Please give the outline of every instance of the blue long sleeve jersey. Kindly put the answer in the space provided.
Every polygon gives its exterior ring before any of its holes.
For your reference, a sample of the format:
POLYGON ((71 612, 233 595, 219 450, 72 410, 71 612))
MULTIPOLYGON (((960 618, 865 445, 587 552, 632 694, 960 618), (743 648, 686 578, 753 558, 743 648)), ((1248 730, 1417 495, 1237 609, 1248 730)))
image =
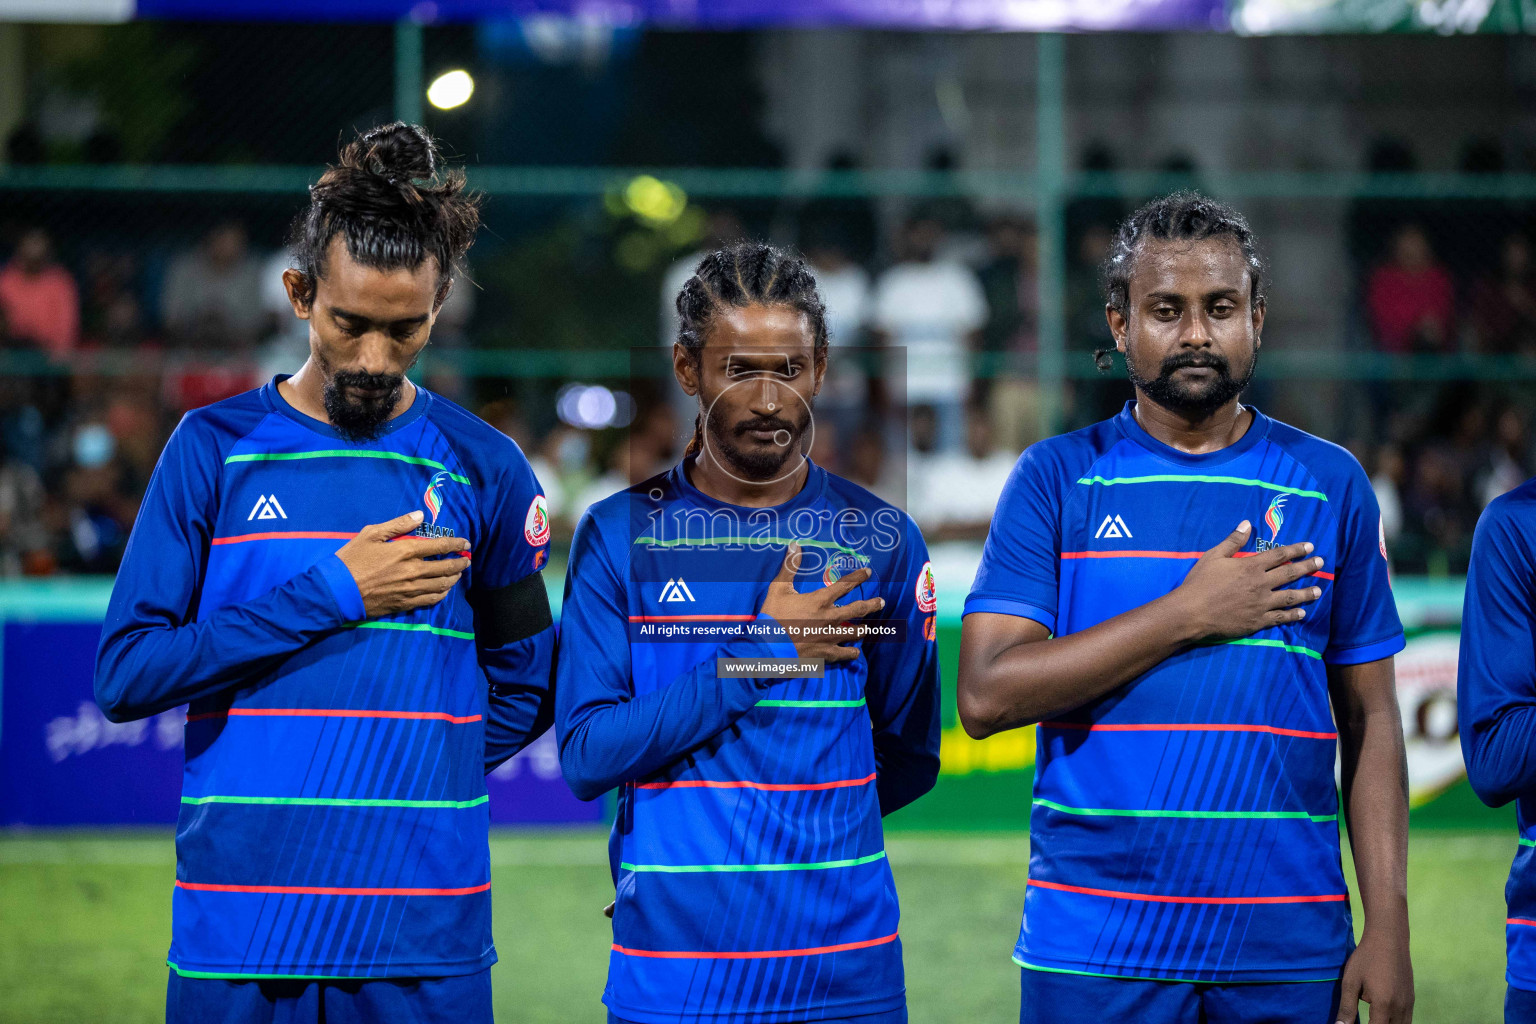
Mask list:
POLYGON ((370 444, 348 443, 330 426, 299 413, 279 393, 276 379, 261 388, 188 414, 174 432, 152 478, 112 593, 97 661, 96 699, 114 721, 142 718, 190 701, 169 963, 191 977, 413 977, 472 973, 493 963, 485 772, 548 728, 554 634, 541 576, 549 530, 539 485, 517 445, 463 409, 418 387, 411 407, 370 444), (366 620, 360 589, 335 552, 358 531, 419 508, 427 515, 417 534, 467 536, 473 564, 443 601, 415 612, 366 620))
POLYGON ((1530 530, 1536 526, 1536 481, 1530 481, 1494 501, 1484 511, 1474 535, 1463 613, 1457 696, 1460 738, 1470 784, 1483 801, 1495 807, 1517 800, 1518 843, 1506 888, 1507 983, 1513 987, 1536 991, 1536 562, 1531 551, 1530 530))
POLYGON ((922 537, 905 513, 812 464, 804 488, 788 503, 762 510, 727 505, 695 489, 681 466, 593 506, 576 529, 562 610, 556 726, 565 778, 586 800, 620 787, 609 853, 617 891, 606 1003, 617 1017, 635 1022, 724 1021, 763 1024, 899 1012, 904 1000, 896 893, 884 853, 881 817, 929 790, 937 776, 939 733, 934 584, 922 537), (864 641, 862 658, 827 665, 824 677, 779 680, 722 673, 717 658, 795 658, 797 649, 778 623, 756 617, 792 537, 803 544, 796 589, 810 591, 864 565, 874 574, 842 602, 882 595, 887 606, 870 618, 885 636, 864 641))
POLYGON ((1139 427, 1130 402, 1116 418, 1036 444, 1022 455, 1004 488, 965 610, 1035 619, 1058 635, 1074 634, 1165 595, 1180 585, 1197 559, 1246 519, 1254 525, 1245 555, 1300 541, 1312 541, 1324 567, 1292 585, 1322 590, 1302 620, 1226 642, 1190 647, 1103 696, 1038 726, 1029 879, 1015 960, 1026 969, 1201 982, 1301 981, 1337 978, 1353 944, 1348 894, 1342 870, 1334 771, 1338 739, 1330 711, 1327 666, 1365 663, 1393 656, 1405 643, 1389 587, 1379 511, 1365 474, 1347 451, 1258 413, 1241 440, 1217 452, 1191 455, 1164 444, 1139 427))

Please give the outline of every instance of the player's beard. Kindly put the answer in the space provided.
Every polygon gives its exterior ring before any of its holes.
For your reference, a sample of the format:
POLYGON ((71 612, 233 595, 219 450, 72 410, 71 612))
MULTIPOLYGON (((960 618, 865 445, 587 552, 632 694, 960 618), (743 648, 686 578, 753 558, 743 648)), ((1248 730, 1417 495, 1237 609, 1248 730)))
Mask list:
POLYGON ((724 421, 722 408, 717 404, 710 408, 705 427, 714 450, 740 475, 750 480, 769 480, 779 475, 788 461, 800 453, 802 439, 811 422, 809 413, 799 424, 777 417, 757 417, 732 425, 724 421), (785 430, 789 435, 789 442, 781 446, 776 444, 765 450, 744 450, 735 439, 753 430, 785 430))
POLYGON ((328 363, 321 357, 320 364, 323 376, 323 403, 331 424, 345 440, 355 443, 364 443, 377 440, 401 399, 405 379, 403 374, 372 374, 357 370, 333 371, 328 363), (385 389, 383 394, 376 397, 351 395, 346 390, 348 388, 385 389))
POLYGON ((1136 370, 1133 360, 1126 358, 1127 373, 1135 388, 1156 404, 1193 421, 1203 419, 1242 393, 1248 386, 1256 370, 1258 347, 1255 343, 1248 365, 1237 378, 1233 376, 1229 359, 1214 352, 1177 351, 1164 359, 1155 379, 1146 379, 1136 370), (1176 381, 1173 375, 1178 369, 1197 366, 1210 368, 1216 372, 1216 378, 1203 383, 1187 384, 1176 381))

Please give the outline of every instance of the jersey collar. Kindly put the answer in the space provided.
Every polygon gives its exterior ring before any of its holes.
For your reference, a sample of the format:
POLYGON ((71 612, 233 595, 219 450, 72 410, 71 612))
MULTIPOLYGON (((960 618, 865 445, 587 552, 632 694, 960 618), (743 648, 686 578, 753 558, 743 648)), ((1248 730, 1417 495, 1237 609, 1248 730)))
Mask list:
MULTIPOLYGON (((292 376, 291 374, 277 374, 260 389, 264 401, 271 410, 283 415, 310 430, 332 439, 344 440, 334 426, 304 414, 292 406, 280 393, 278 384, 292 376)), ((404 413, 386 422, 378 438, 373 443, 407 426, 424 415, 431 400, 431 394, 417 383, 416 396, 411 405, 404 413)), ((365 448, 365 443, 349 442, 365 448)))
POLYGON ((1135 400, 1129 400, 1114 420, 1123 435, 1165 461, 1184 467, 1211 467, 1230 462, 1240 457, 1257 445, 1267 436, 1272 421, 1251 404, 1245 406, 1253 415, 1253 419, 1243 436, 1231 445, 1217 451, 1198 454, 1187 453, 1166 444, 1149 434, 1138 422, 1134 414, 1135 400))

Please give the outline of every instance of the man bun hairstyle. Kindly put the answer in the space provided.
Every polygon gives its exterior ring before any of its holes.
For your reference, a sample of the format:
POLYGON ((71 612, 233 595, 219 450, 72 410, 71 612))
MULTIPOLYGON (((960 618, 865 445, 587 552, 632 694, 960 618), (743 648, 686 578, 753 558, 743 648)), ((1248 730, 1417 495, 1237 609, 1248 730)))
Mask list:
MULTIPOLYGON (((1251 281, 1250 303, 1255 309, 1265 302, 1267 264, 1259 250, 1255 236, 1246 218, 1234 208, 1193 191, 1179 191, 1149 202, 1125 219, 1119 226, 1109 251, 1100 268, 1102 286, 1109 307, 1127 316, 1130 277, 1141 246, 1148 239, 1156 241, 1196 241, 1227 235, 1237 241, 1248 267, 1251 281)), ((1103 372, 1112 366, 1111 355, 1115 350, 1112 346, 1094 351, 1095 365, 1103 372)))
MULTIPOLYGON (((716 317, 728 307, 786 306, 806 315, 812 330, 816 355, 824 354, 829 340, 825 306, 819 294, 813 272, 801 255, 760 241, 741 241, 704 255, 677 296, 678 332, 677 343, 690 351, 696 360, 700 359, 707 335, 716 317)), ((695 456, 703 450, 702 424, 696 420, 694 433, 684 456, 695 456)))
POLYGON ((294 222, 289 241, 295 267, 308 281, 307 301, 312 301, 315 284, 324 276, 327 251, 333 239, 341 235, 353 260, 378 270, 414 269, 435 258, 440 273, 439 303, 445 298, 453 272, 464 270, 464 258, 478 231, 480 195, 465 191, 466 179, 462 170, 442 170, 438 142, 422 126, 396 122, 368 130, 340 150, 339 158, 310 189, 310 206, 294 222))

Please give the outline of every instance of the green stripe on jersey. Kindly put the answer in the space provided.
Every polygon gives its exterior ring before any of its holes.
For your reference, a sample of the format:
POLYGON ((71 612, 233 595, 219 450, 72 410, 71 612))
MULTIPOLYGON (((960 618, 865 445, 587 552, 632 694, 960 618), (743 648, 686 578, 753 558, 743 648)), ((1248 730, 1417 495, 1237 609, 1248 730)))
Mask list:
POLYGON ((1321 660, 1323 656, 1320 652, 1300 645, 1288 644, 1279 640, 1246 638, 1223 641, 1218 641, 1204 646, 1232 645, 1266 647, 1279 649, 1292 653, 1301 654, 1311 658, 1321 660))
MULTIPOLYGON (((360 450, 346 449, 342 450, 321 450, 306 452, 278 453, 250 453, 229 455, 224 459, 225 464, 249 462, 305 460, 323 458, 372 458, 398 461, 427 467, 446 472, 448 467, 435 460, 388 451, 360 450)), ((458 483, 471 484, 470 478, 456 473, 450 473, 450 479, 458 483)))
POLYGON ((1518 844, 1522 846, 1527 846, 1536 847, 1536 840, 1529 839, 1522 837, 1518 839, 1518 844))
POLYGON ((756 703, 755 707, 812 708, 844 708, 863 707, 866 702, 865 698, 860 698, 856 700, 762 700, 756 703))
POLYGON ((369 621, 353 624, 348 628, 371 629, 381 629, 414 632, 423 632, 460 639, 473 640, 476 635, 472 632, 461 631, 420 623, 407 623, 383 621, 369 621))
POLYGON ((1202 811, 1188 810, 1085 808, 1067 806, 1044 798, 1035 798, 1033 803, 1064 813, 1089 816, 1109 816, 1143 818, 1232 819, 1279 820, 1283 819, 1308 820, 1315 822, 1337 822, 1337 814, 1313 815, 1303 811, 1202 811))
POLYGON ((302 806, 381 807, 424 809, 464 809, 488 803, 488 795, 462 801, 444 800, 374 799, 236 796, 211 795, 202 797, 181 797, 181 803, 194 805, 215 804, 302 806))
POLYGON ((294 974, 271 974, 220 972, 203 972, 184 969, 174 962, 167 960, 167 965, 180 976, 197 979, 262 980, 331 980, 364 981, 369 979, 364 976, 337 976, 294 974))
POLYGON ((1088 485, 1097 484, 1107 486, 1126 484, 1177 482, 1198 483, 1221 483, 1257 487, 1269 490, 1327 501, 1327 496, 1322 492, 1295 488, 1256 479, 1194 474, 1161 474, 1147 476, 1106 478, 1099 476, 1080 478, 1076 483, 1088 485))
POLYGON ((620 869, 635 872, 681 873, 720 872, 771 872, 823 870, 857 866, 874 862, 885 858, 885 851, 857 858, 813 863, 724 864, 714 865, 640 865, 621 862, 620 869))
MULTIPOLYGON (((1155 977, 1122 975, 1106 973, 1046 967, 1028 963, 1014 956, 1011 961, 1023 969, 1042 972, 1115 979, 1120 980, 1179 982, 1193 984, 1210 984, 1209 980, 1159 976, 1155 977)), ((1290 979, 1282 981, 1246 982, 1228 983, 1232 984, 1306 984, 1338 981, 1338 976, 1328 978, 1306 979, 1290 979)))

